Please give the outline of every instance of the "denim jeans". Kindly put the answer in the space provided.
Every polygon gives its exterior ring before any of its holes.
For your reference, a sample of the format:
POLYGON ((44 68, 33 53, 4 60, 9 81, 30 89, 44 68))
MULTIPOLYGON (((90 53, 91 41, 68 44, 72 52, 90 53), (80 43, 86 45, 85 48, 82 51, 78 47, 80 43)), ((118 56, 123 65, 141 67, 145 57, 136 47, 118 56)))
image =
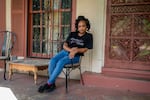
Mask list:
POLYGON ((48 83, 52 84, 55 83, 56 79, 63 69, 63 68, 65 64, 78 63, 79 61, 80 56, 79 58, 79 56, 75 56, 72 60, 69 58, 69 52, 68 52, 64 50, 63 50, 61 51, 60 51, 57 55, 50 59, 49 65, 48 68, 49 76, 48 83))

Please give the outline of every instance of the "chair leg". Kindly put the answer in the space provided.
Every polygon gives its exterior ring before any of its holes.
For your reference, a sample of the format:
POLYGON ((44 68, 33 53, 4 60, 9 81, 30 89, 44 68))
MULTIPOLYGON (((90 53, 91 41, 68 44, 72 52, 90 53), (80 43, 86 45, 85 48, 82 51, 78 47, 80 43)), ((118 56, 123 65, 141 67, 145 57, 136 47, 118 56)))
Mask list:
POLYGON ((81 71, 81 67, 79 67, 80 75, 82 85, 84 85, 84 83, 81 71))
POLYGON ((4 61, 4 80, 6 80, 6 61, 4 61))
POLYGON ((66 67, 66 74, 65 72, 66 80, 66 93, 68 93, 68 69, 66 67))

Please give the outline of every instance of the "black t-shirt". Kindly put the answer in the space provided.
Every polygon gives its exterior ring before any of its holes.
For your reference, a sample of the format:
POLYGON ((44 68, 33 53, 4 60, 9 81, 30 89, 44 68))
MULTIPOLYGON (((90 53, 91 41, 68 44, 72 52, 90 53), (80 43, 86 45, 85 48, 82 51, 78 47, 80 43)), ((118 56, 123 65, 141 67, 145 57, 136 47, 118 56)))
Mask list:
MULTIPOLYGON (((93 47, 93 37, 91 33, 86 33, 82 36, 78 36, 78 32, 71 32, 68 37, 66 41, 67 42, 69 47, 72 48, 72 47, 85 48, 92 49, 93 47)), ((83 53, 78 53, 75 55, 83 56, 83 53)))

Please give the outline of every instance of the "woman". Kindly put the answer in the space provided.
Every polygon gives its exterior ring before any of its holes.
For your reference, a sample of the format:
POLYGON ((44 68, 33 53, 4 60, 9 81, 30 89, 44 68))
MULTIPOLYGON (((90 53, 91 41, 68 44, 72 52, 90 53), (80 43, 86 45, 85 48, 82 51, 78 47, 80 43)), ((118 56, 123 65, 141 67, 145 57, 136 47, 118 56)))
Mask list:
POLYGON ((41 93, 46 92, 50 92, 54 90, 55 90, 56 87, 55 82, 58 76, 61 72, 62 71, 65 64, 78 63, 79 61, 80 56, 83 56, 86 51, 93 48, 93 39, 92 34, 91 34, 87 32, 90 28, 90 23, 88 19, 83 16, 79 16, 76 20, 75 25, 76 30, 75 32, 71 32, 66 40, 63 45, 63 50, 60 51, 57 55, 50 59, 50 62, 48 67, 49 75, 50 76, 46 84, 43 85, 39 87, 38 91, 41 93))

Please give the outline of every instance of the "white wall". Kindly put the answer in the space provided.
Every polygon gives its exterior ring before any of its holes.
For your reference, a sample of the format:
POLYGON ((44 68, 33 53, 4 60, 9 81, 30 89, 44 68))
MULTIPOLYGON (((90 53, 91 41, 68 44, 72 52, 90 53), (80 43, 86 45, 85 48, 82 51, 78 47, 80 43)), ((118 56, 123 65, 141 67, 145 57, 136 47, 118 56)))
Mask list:
POLYGON ((88 53, 85 57, 86 58, 81 61, 85 63, 82 63, 82 68, 86 68, 84 70, 100 73, 101 71, 101 69, 104 64, 104 52, 105 36, 105 23, 106 13, 105 6, 106 8, 105 4, 106 6, 106 0, 77 0, 77 16, 82 15, 83 15, 89 19, 91 23, 91 31, 93 35, 94 41, 94 46, 93 50, 92 50, 89 52, 88 53), (89 60, 86 60, 87 59, 89 60))

